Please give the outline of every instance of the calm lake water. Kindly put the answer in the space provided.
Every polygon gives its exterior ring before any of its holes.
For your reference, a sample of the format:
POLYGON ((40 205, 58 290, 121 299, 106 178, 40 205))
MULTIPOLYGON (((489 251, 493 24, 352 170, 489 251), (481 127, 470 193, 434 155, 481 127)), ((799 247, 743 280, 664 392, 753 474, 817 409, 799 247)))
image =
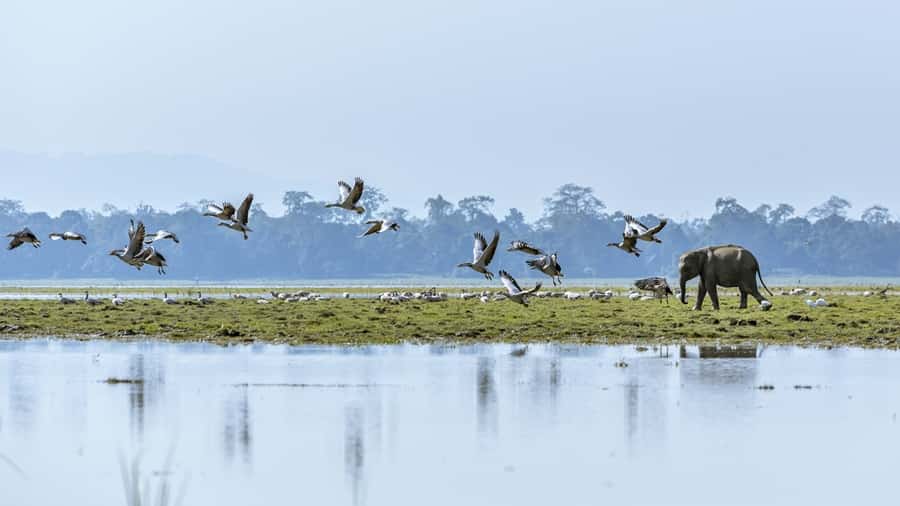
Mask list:
POLYGON ((469 346, 313 347, 245 346, 225 348, 199 344, 40 341, 0 342, 0 505, 126 505, 122 464, 156 492, 164 481, 184 496, 184 505, 318 504, 383 505, 811 504, 896 504, 896 464, 900 449, 900 352, 850 349, 818 350, 780 347, 740 350, 574 346, 469 346), (136 383, 107 384, 108 377, 136 383))

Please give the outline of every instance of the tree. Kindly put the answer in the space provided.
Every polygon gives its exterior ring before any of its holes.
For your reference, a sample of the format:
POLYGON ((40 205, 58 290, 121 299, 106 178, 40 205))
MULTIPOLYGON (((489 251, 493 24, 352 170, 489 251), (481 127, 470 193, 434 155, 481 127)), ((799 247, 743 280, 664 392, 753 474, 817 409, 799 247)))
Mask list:
POLYGON ((368 218, 378 214, 379 210, 388 203, 388 199, 382 191, 378 187, 372 186, 366 186, 360 201, 360 205, 362 205, 365 210, 365 216, 368 218))
POLYGON ((792 206, 784 203, 781 203, 773 210, 769 213, 769 217, 770 223, 777 225, 785 222, 789 218, 794 215, 796 209, 792 206))
POLYGON ((875 225, 883 225, 891 221, 891 217, 888 208, 876 204, 866 209, 862 215, 862 221, 875 225))
POLYGON ((283 197, 282 203, 286 210, 286 214, 291 215, 302 215, 306 205, 314 200, 313 196, 308 192, 304 191, 286 191, 283 197))
POLYGON ((733 214, 747 214, 749 211, 738 203, 734 197, 720 197, 715 201, 716 214, 722 215, 733 214))
POLYGON ((808 213, 808 215, 811 219, 820 220, 834 216, 845 218, 847 213, 847 209, 851 207, 851 203, 843 198, 833 195, 824 203, 811 209, 808 213))
POLYGON ((772 206, 768 204, 762 204, 756 208, 753 212, 753 214, 759 216, 765 220, 769 217, 768 216, 772 209, 772 206))
POLYGON ((458 202, 458 207, 467 221, 477 221, 483 218, 491 215, 491 210, 495 201, 493 197, 482 195, 477 195, 464 198, 458 202))
POLYGON ((548 218, 561 216, 580 217, 594 217, 599 218, 605 208, 605 204, 595 196, 592 188, 569 183, 558 188, 551 197, 544 199, 544 216, 548 218))
POLYGON ((524 214, 516 208, 510 208, 502 223, 511 230, 518 233, 528 228, 528 225, 525 220, 524 214))
POLYGON ((21 201, 9 199, 0 199, 0 215, 12 216, 16 216, 20 215, 25 214, 24 204, 21 201))
POLYGON ((436 197, 430 198, 425 202, 425 206, 429 223, 437 223, 453 213, 454 207, 452 203, 448 201, 439 193, 436 197))

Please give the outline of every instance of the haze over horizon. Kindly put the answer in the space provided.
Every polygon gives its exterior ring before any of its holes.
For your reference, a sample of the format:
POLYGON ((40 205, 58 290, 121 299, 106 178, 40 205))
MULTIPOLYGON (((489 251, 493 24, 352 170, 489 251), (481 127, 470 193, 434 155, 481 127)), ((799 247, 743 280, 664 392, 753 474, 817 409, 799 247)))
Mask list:
POLYGON ((268 1, 236 6, 203 0, 187 4, 165 0, 138 6, 93 0, 77 3, 11 2, 0 19, 0 113, 0 170, 6 176, 0 197, 22 200, 28 210, 98 209, 106 202, 129 209, 141 202, 165 209, 204 198, 237 200, 250 190, 271 214, 281 214, 281 194, 304 189, 325 200, 336 195, 335 180, 359 176, 383 190, 393 204, 421 216, 425 199, 438 193, 453 201, 478 193, 496 197, 496 214, 517 206, 531 221, 540 216, 543 198, 568 181, 592 187, 609 208, 677 217, 708 217, 718 196, 733 196, 745 205, 790 203, 802 213, 836 193, 854 203, 851 216, 876 203, 900 212, 895 198, 900 151, 894 138, 900 121, 899 70, 891 63, 900 48, 900 5, 888 1, 755 3, 635 1, 599 2, 359 2, 344 0, 323 4, 268 1))

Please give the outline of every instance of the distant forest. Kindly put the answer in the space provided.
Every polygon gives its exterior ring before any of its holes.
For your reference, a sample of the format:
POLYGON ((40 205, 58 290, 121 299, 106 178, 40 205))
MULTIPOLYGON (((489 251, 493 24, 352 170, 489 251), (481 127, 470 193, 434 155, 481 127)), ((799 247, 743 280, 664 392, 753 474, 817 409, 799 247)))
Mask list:
MULTIPOLYGON (((736 243, 751 249, 761 261, 764 275, 900 276, 900 225, 884 206, 867 207, 859 220, 847 218, 850 202, 835 196, 801 216, 790 204, 763 205, 751 211, 732 198, 718 198, 712 217, 684 222, 671 221, 661 233, 662 244, 643 243, 644 253, 639 259, 605 245, 621 238, 624 211, 610 212, 591 188, 566 183, 545 199, 542 217, 529 222, 517 208, 496 215, 492 196, 474 195, 454 203, 439 195, 425 200, 423 217, 414 216, 407 210, 389 206, 387 196, 369 185, 363 198, 366 215, 324 208, 324 202, 303 191, 287 191, 283 198, 284 216, 269 216, 260 205, 254 205, 250 221, 250 240, 243 241, 240 234, 216 225, 216 219, 201 216, 209 201, 182 204, 172 213, 141 205, 131 212, 106 205, 100 210, 67 210, 55 218, 43 212, 27 213, 19 200, 0 200, 0 229, 4 234, 27 226, 45 242, 39 250, 26 245, 12 251, 1 251, 0 278, 10 280, 72 278, 159 280, 153 268, 139 272, 107 254, 126 245, 129 219, 142 220, 150 233, 162 228, 178 234, 180 245, 166 241, 158 247, 169 259, 168 279, 209 281, 434 276, 477 280, 481 277, 470 270, 454 268, 457 263, 471 260, 472 232, 481 231, 489 238, 494 229, 501 232, 501 248, 491 267, 503 268, 518 276, 526 276, 525 256, 504 251, 512 239, 526 240, 549 251, 557 251, 565 274, 570 278, 603 278, 671 275, 677 271, 677 257, 686 250, 709 244, 736 243), (400 232, 357 239, 366 227, 361 223, 372 217, 389 217, 400 223, 400 232), (89 243, 48 241, 47 234, 70 230, 86 234, 89 243)), ((651 227, 661 217, 650 215, 637 217, 651 227)))

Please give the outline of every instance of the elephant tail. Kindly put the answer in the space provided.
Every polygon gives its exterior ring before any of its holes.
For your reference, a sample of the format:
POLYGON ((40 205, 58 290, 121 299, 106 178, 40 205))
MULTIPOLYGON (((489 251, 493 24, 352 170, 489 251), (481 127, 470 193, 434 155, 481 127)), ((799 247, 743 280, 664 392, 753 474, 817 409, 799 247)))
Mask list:
POLYGON ((774 295, 768 288, 764 282, 762 277, 761 275, 761 271, 758 267, 757 270, 757 275, 761 284, 769 294, 769 295, 774 297, 774 295))

